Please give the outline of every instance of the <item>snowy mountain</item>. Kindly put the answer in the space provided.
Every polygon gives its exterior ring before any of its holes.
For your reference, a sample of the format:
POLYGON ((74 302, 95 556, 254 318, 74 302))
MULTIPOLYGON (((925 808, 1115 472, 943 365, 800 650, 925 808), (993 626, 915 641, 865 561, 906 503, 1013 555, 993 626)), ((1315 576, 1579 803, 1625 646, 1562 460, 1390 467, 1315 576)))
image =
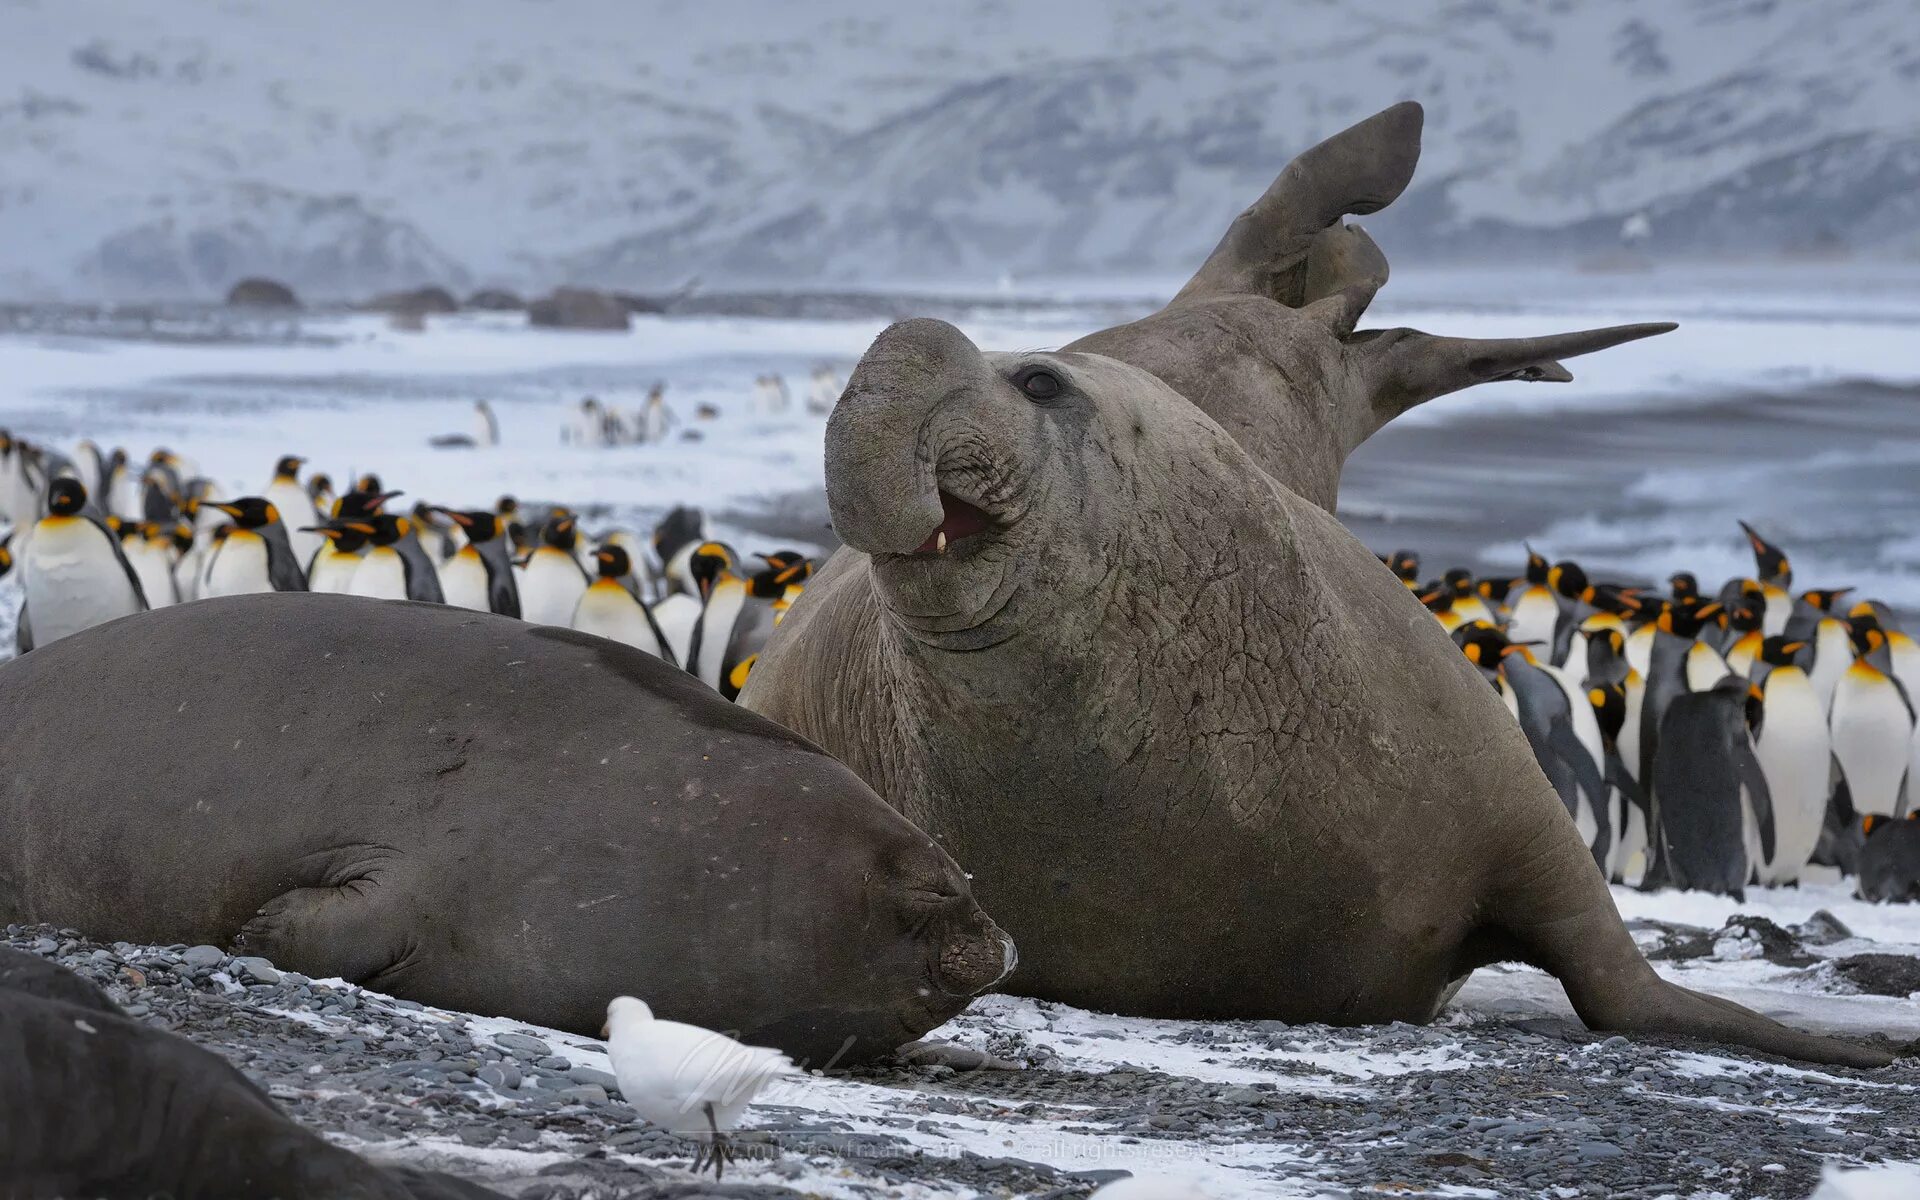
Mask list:
POLYGON ((1292 153, 1367 113, 1408 96, 1428 106, 1427 153, 1413 191, 1369 224, 1397 258, 1591 254, 1616 248, 1624 221, 1644 213, 1649 254, 1920 253, 1920 0, 1412 0, 1383 6, 1363 0, 1109 0, 1037 4, 973 0, 920 8, 855 0, 503 0, 452 7, 416 0, 289 5, 263 0, 0 0, 0 297, 214 295, 241 274, 276 274, 313 295, 352 295, 418 283, 545 285, 564 279, 652 288, 694 272, 711 281, 938 280, 1173 272, 1191 264, 1292 153))

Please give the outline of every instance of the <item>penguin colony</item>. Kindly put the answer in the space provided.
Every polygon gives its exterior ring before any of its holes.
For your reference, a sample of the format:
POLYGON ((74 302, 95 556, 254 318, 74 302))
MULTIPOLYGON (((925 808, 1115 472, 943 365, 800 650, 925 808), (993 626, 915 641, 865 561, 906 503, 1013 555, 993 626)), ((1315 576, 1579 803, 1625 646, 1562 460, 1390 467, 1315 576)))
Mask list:
POLYGON ((13 528, 0 542, 0 577, 17 571, 23 596, 16 642, 21 654, 108 620, 198 598, 269 592, 310 591, 447 604, 569 628, 624 642, 689 670, 729 699, 736 698, 760 649, 812 573, 811 561, 789 549, 756 556, 757 565, 711 537, 702 512, 677 507, 654 528, 649 545, 622 528, 589 539, 567 507, 525 510, 510 496, 485 509, 464 510, 419 503, 404 515, 387 509, 399 495, 368 474, 339 496, 326 474, 301 475, 304 459, 284 456, 259 495, 227 499, 183 457, 160 448, 136 471, 122 449, 106 454, 84 441, 73 458, 0 432, 0 518, 13 528))
POLYGON ((1793 591, 1788 555, 1742 522, 1756 561, 1755 576, 1731 579, 1711 597, 1687 571, 1671 576, 1667 593, 1592 581, 1578 562, 1549 560, 1531 550, 1522 578, 1478 578, 1462 568, 1422 583, 1418 554, 1403 550, 1382 559, 1428 607, 1513 713, 1603 872, 1614 882, 1711 891, 1741 898, 1747 885, 1793 885, 1811 863, 1856 875, 1859 894, 1869 900, 1920 900, 1920 736, 1914 696, 1920 685, 1920 646, 1877 601, 1850 602, 1848 587, 1793 591))
MULTIPOLYGON (((654 444, 666 441, 676 427, 684 440, 700 440, 700 430, 685 425, 665 400, 665 384, 654 383, 640 407, 627 412, 592 395, 581 399, 559 431, 563 444, 601 447, 654 444)), ((791 410, 791 392, 785 378, 777 372, 755 376, 751 412, 757 416, 778 416, 791 410)), ((812 367, 804 402, 807 413, 823 417, 830 412, 843 386, 832 366, 821 364, 812 367)), ((447 435, 432 442, 439 447, 498 445, 498 424, 483 403, 477 406, 479 423, 476 435, 447 435)), ((700 405, 694 414, 697 421, 713 420, 719 413, 712 405, 700 405)))

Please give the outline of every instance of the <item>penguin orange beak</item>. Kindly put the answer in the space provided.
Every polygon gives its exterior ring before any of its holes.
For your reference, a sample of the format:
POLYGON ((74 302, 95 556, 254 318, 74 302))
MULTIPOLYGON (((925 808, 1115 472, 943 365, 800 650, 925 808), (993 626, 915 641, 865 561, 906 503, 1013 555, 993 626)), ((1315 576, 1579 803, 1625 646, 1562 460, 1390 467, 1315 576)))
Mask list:
POLYGON ((212 502, 210 506, 230 516, 237 518, 241 515, 241 511, 237 505, 225 502, 212 502))
POLYGON ((401 491, 390 491, 374 495, 368 502, 370 509, 376 513, 388 501, 405 494, 401 491))
POLYGON ((336 527, 340 530, 348 530, 362 533, 371 536, 376 532, 375 527, 368 523, 359 521, 348 521, 336 527))

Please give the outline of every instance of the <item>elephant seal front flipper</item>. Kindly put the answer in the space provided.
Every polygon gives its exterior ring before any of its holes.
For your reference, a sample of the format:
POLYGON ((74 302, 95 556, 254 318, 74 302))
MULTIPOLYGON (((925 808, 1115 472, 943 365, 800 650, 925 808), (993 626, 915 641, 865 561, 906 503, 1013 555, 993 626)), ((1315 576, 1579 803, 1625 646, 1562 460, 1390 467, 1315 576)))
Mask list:
POLYGON ((318 978, 334 978, 384 988, 419 954, 419 944, 411 930, 410 914, 421 911, 417 903, 407 898, 406 870, 399 855, 387 847, 347 846, 301 860, 301 869, 321 869, 323 882, 290 890, 268 900, 235 936, 233 948, 266 957, 280 967, 318 978))

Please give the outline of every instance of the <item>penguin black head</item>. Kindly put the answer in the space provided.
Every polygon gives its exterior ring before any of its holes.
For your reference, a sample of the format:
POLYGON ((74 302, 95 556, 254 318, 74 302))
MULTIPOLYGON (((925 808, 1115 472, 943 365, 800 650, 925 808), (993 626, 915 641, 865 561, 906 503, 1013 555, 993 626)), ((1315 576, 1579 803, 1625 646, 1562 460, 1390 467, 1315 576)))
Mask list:
POLYGON ((541 540, 543 545, 570 552, 573 550, 578 541, 577 522, 571 515, 553 516, 541 528, 541 540))
POLYGON ((494 513, 484 510, 463 511, 439 508, 435 510, 443 513, 464 531, 469 543, 478 545, 496 538, 501 533, 500 520, 494 513))
POLYGON ((1815 589, 1804 592, 1800 598, 1807 603, 1821 612, 1828 613, 1833 612, 1833 607, 1839 600, 1853 591, 1852 587, 1834 589, 1815 589))
POLYGON ((411 524, 406 518, 382 512, 373 514, 364 521, 353 524, 368 527, 368 536, 373 545, 380 547, 389 547, 404 539, 411 531, 411 524))
POLYGON ((348 554, 358 554, 368 544, 373 526, 370 520, 356 519, 337 519, 318 526, 302 527, 303 531, 319 533, 328 540, 336 551, 348 554))
POLYGON ((377 474, 365 473, 360 476, 356 482, 353 490, 361 492, 377 494, 383 491, 381 480, 377 474))
POLYGON ((1436 585, 1418 594, 1417 599, 1431 611, 1437 614, 1451 612, 1454 606, 1455 596, 1441 585, 1436 585))
POLYGON ((297 481, 299 470, 306 460, 299 456, 288 455, 281 458, 277 461, 274 470, 274 477, 276 481, 283 479, 291 481, 297 481))
POLYGON ((1742 602, 1724 610, 1723 614, 1726 626, 1734 632, 1744 634, 1761 630, 1764 622, 1764 607, 1748 602, 1742 602))
POLYGON ((707 542, 696 548, 690 558, 687 570, 694 581, 703 600, 707 598, 723 574, 731 571, 735 564, 734 554, 724 543, 707 542))
POLYGON ((1527 546, 1527 563, 1525 571, 1525 580, 1530 585, 1547 586, 1551 564, 1546 558, 1527 546))
MULTIPOLYGON (((1861 820, 1863 837, 1872 837, 1875 832, 1898 826, 1901 822, 1900 818, 1876 814, 1865 814, 1861 820)), ((1906 815, 1905 822, 1920 822, 1920 809, 1906 815)))
POLYGON ((1761 581, 1777 583, 1783 586, 1790 583, 1792 575, 1790 563, 1784 551, 1763 539, 1746 521, 1737 522, 1747 536, 1754 553, 1758 574, 1761 581))
POLYGON ((78 480, 64 476, 51 482, 48 493, 48 508, 51 515, 66 517, 77 515, 83 510, 87 502, 87 493, 85 488, 78 480))
POLYGON ((116 447, 112 452, 107 463, 110 474, 125 470, 128 463, 128 457, 124 448, 116 447))
POLYGON ((1588 699, 1595 712, 1606 747, 1610 749, 1614 746, 1625 723, 1626 709, 1626 697, 1623 685, 1615 683, 1595 686, 1589 689, 1588 699))
POLYGON ((1665 605, 1657 620, 1658 628, 1662 631, 1690 640, 1697 638, 1703 627, 1721 613, 1723 607, 1717 602, 1684 609, 1670 603, 1665 605))
POLYGON ((501 495, 496 504, 496 513, 503 517, 511 517, 518 513, 519 504, 516 498, 511 495, 501 495))
POLYGON ((242 529, 258 529, 278 522, 281 518, 276 507, 262 497, 247 497, 231 501, 213 503, 210 505, 233 518, 235 524, 242 529))
POLYGON ((1809 643, 1803 640, 1791 640, 1782 634, 1764 638, 1761 646, 1760 659, 1771 666, 1777 667, 1797 665, 1796 659, 1809 643))
POLYGON ((1761 686, 1755 683, 1747 683, 1744 714, 1750 732, 1757 736, 1762 732, 1765 709, 1765 696, 1761 686))
POLYGON ((385 492, 374 490, 356 489, 339 498, 334 505, 334 517, 343 520, 364 520, 380 513, 387 502, 403 493, 397 491, 385 492))
POLYGON ((626 550, 618 545, 606 544, 599 547, 594 554, 597 563, 600 578, 616 580, 622 579, 632 571, 632 561, 626 550))
POLYGON ((1877 651, 1888 642, 1885 634, 1876 621, 1871 624, 1863 622, 1856 622, 1849 625, 1850 639, 1857 655, 1864 657, 1877 651))
POLYGON ((1612 584, 1602 584, 1589 588, 1588 602, 1601 611, 1625 618, 1640 616, 1646 607, 1646 601, 1642 598, 1638 589, 1612 584))
POLYGON ((331 498, 334 490, 330 476, 323 472, 317 472, 308 479, 307 490, 310 498, 317 503, 324 497, 331 498))
POLYGON ((1393 553, 1387 560, 1387 564, 1396 576, 1409 585, 1417 582, 1420 572, 1420 555, 1412 550, 1400 550, 1393 553))
POLYGON ((1464 568, 1452 568, 1443 575, 1443 582, 1448 591, 1457 598, 1464 598, 1474 594, 1472 573, 1464 568))
POLYGON ((191 550, 194 542, 194 528, 190 521, 179 521, 174 524, 170 532, 170 536, 174 547, 177 552, 183 555, 191 550))
POLYGON ((756 555, 768 564, 766 569, 755 574, 756 581, 764 579, 764 586, 771 587, 778 586, 782 595, 787 587, 803 583, 811 577, 813 570, 812 561, 793 550, 782 550, 767 554, 756 555))
POLYGON ((1485 621, 1474 621, 1457 627, 1450 635, 1471 663, 1490 675, 1496 671, 1504 658, 1518 650, 1499 626, 1485 621))
POLYGON ((1583 568, 1571 560, 1564 560, 1549 569, 1548 585, 1565 598, 1586 602, 1590 602, 1594 595, 1594 591, 1583 568))
POLYGON ((1700 593, 1697 578, 1692 572, 1677 572, 1669 577, 1670 590, 1674 601, 1696 600, 1700 598, 1700 593))

